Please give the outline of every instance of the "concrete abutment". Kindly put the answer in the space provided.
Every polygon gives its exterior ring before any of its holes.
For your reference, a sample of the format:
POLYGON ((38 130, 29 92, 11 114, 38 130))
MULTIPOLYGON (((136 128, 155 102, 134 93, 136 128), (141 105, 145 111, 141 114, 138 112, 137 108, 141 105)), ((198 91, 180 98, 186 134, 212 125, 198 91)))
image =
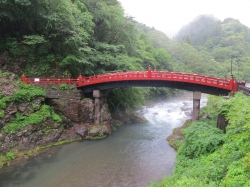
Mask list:
POLYGON ((94 90, 93 92, 94 102, 95 109, 94 110, 94 125, 100 125, 100 123, 104 120, 100 119, 102 118, 102 110, 103 112, 102 108, 107 102, 107 97, 108 93, 107 90, 101 90, 103 91, 98 90, 94 90))
POLYGON ((200 106, 201 92, 197 91, 194 91, 193 94, 193 106, 192 121, 194 122, 198 120, 199 118, 200 110, 200 106))

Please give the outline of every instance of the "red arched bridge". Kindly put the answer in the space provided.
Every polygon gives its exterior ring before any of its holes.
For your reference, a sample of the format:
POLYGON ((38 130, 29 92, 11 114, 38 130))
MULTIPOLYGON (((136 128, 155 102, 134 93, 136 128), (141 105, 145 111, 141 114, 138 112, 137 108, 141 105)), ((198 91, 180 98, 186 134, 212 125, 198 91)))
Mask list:
POLYGON ((149 67, 148 71, 124 72, 110 73, 92 76, 86 77, 80 75, 77 79, 59 78, 28 78, 22 75, 22 81, 27 84, 41 85, 48 84, 75 84, 77 88, 83 90, 84 93, 88 93, 94 90, 104 90, 113 88, 124 87, 138 86, 145 87, 167 87, 186 90, 191 91, 198 91, 204 93, 216 95, 227 95, 231 92, 235 92, 239 90, 239 86, 245 86, 244 82, 237 82, 232 76, 229 81, 225 78, 217 78, 215 77, 196 74, 184 73, 177 72, 157 71, 156 70, 152 71, 149 67))

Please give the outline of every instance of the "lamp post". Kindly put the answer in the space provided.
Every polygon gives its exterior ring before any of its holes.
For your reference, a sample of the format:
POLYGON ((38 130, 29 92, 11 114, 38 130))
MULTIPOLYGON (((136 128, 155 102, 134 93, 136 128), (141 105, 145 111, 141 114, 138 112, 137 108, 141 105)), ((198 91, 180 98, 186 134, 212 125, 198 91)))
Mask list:
POLYGON ((232 55, 231 58, 231 77, 233 77, 232 70, 232 59, 235 58, 241 57, 241 55, 232 55))
POLYGON ((239 62, 237 60, 238 70, 238 82, 239 80, 239 62))

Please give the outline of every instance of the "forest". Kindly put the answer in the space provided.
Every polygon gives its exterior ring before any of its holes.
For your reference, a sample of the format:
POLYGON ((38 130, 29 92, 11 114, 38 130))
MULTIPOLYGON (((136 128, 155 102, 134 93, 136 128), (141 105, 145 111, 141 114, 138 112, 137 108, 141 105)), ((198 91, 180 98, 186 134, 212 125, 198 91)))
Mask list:
MULTIPOLYGON (((136 22, 132 17, 126 16, 123 9, 117 0, 17 0, 0 0, 0 54, 8 59, 10 69, 20 75, 23 73, 27 76, 52 77, 76 77, 80 74, 85 75, 94 75, 107 72, 128 71, 145 71, 149 65, 158 70, 195 73, 219 77, 230 77, 232 63, 232 72, 236 79, 250 81, 249 71, 250 29, 243 25, 237 20, 229 18, 222 22, 211 16, 201 15, 180 30, 174 39, 170 39, 162 32, 146 26, 145 24, 136 22), (19 62, 14 64, 15 60, 19 62)), ((176 92, 166 88, 148 88, 143 90, 139 88, 132 88, 123 90, 114 90, 109 95, 120 102, 110 102, 110 106, 117 107, 139 105, 144 99, 158 94, 168 96, 176 92), (118 93, 132 96, 125 103, 116 98, 118 93)))
MULTIPOLYGON (((174 39, 170 39, 162 32, 135 21, 132 17, 126 16, 120 3, 116 0, 0 0, 0 74, 9 71, 20 77, 22 73, 29 77, 76 77, 80 74, 88 76, 109 72, 128 71, 145 71, 149 65, 158 70, 195 73, 229 79, 232 73, 237 80, 250 81, 250 29, 242 24, 237 20, 230 18, 221 21, 214 17, 205 15, 201 15, 180 30, 174 39)), ((171 178, 166 177, 161 184, 151 184, 154 186, 249 186, 250 167, 249 162, 250 158, 249 147, 249 98, 239 93, 232 99, 226 100, 222 98, 211 97, 207 106, 204 111, 209 114, 210 120, 195 123, 183 131, 186 137, 184 141, 179 148, 175 169, 175 173, 171 178), (228 127, 226 134, 216 128, 216 117, 218 113, 223 114, 232 126, 228 127)), ((142 104, 145 100, 159 95, 168 97, 177 91, 166 88, 123 88, 121 89, 113 89, 109 94, 109 105, 111 110, 118 108, 126 108, 142 104)))

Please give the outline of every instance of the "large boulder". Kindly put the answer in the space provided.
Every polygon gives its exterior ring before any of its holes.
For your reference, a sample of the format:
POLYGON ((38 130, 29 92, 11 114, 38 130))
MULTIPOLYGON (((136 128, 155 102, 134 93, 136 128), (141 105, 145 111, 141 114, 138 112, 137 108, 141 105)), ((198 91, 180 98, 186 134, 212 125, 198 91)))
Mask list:
POLYGON ((103 125, 95 125, 93 126, 89 129, 88 134, 85 138, 88 139, 96 139, 103 138, 112 133, 111 132, 111 131, 109 126, 103 125))
POLYGON ((131 113, 130 115, 130 119, 132 123, 143 123, 147 121, 148 121, 145 117, 138 113, 131 113))
POLYGON ((50 99, 48 102, 49 105, 53 106, 53 107, 57 114, 58 113, 63 115, 70 120, 75 123, 93 123, 93 117, 94 105, 92 100, 90 99, 77 100, 71 99, 67 100, 63 99, 50 99))
POLYGON ((117 110, 116 112, 112 113, 112 119, 114 119, 120 121, 121 121, 126 124, 135 123, 143 123, 147 121, 147 119, 139 113, 137 113, 133 111, 125 112, 127 111, 121 111, 117 110))
POLYGON ((79 113, 80 122, 83 123, 93 123, 94 119, 94 104, 92 99, 86 98, 87 99, 83 99, 80 103, 81 103, 80 105, 80 109, 78 113, 79 113))

